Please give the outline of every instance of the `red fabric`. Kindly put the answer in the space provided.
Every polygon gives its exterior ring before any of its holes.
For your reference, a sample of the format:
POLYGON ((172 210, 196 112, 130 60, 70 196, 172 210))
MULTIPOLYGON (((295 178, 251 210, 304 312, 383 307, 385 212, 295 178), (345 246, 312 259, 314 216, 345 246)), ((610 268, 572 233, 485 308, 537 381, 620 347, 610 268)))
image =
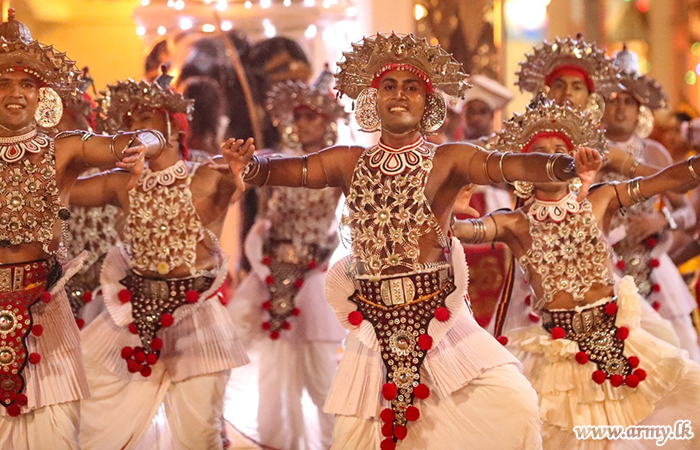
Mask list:
POLYGON ((185 113, 173 113, 162 108, 159 108, 155 110, 162 113, 167 113, 171 121, 177 122, 180 128, 180 134, 181 152, 185 160, 189 160, 189 150, 187 146, 187 141, 186 135, 189 128, 189 124, 187 116, 185 113))
POLYGON ((387 74, 394 71, 408 70, 417 74, 422 80, 426 88, 427 93, 431 93, 435 91, 429 76, 414 66, 407 64, 390 63, 385 65, 378 71, 379 75, 374 78, 371 84, 371 87, 377 88, 383 77, 387 74))
POLYGON ((594 92, 594 84, 589 73, 580 66, 573 64, 566 64, 555 67, 545 78, 545 85, 550 86, 555 81, 563 76, 576 76, 586 83, 589 92, 594 92))
POLYGON ((534 145, 539 139, 548 138, 554 137, 563 140, 569 151, 573 150, 574 146, 570 138, 561 132, 541 132, 537 133, 532 137, 527 145, 522 148, 522 153, 529 153, 531 149, 534 145))

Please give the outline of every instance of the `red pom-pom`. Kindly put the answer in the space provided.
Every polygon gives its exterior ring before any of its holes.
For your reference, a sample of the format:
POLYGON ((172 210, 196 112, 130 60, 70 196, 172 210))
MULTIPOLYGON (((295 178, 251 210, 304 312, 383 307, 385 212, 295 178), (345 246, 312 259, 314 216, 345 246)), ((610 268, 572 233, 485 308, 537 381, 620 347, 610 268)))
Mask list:
POLYGON ((122 304, 127 303, 131 301, 132 299, 132 292, 127 289, 123 289, 118 292, 118 298, 122 304))
POLYGON ((619 374, 615 374, 610 377, 610 382, 613 387, 617 387, 621 386, 624 381, 624 380, 623 376, 619 374))
POLYGON ((445 307, 438 307, 435 311, 434 315, 437 320, 441 322, 444 322, 450 319, 450 314, 449 310, 445 307))
POLYGON ((396 444, 393 438, 389 437, 381 441, 380 446, 380 450, 395 450, 396 448, 396 444))
POLYGON ((308 267, 309 270, 313 270, 317 268, 318 266, 318 264, 316 260, 313 260, 309 262, 308 267))
POLYGON ((605 307, 605 313, 610 316, 611 316, 615 315, 618 309, 618 307, 616 303, 608 303, 605 307))
POLYGON ((384 437, 389 437, 393 436, 393 424, 392 422, 388 422, 381 426, 381 432, 384 437))
POLYGON ((128 327, 129 331, 133 334, 138 334, 138 331, 136 326, 134 322, 133 322, 128 325, 128 327))
POLYGON ((83 297, 82 298, 84 303, 90 303, 93 299, 93 295, 92 291, 86 291, 83 295, 83 297))
POLYGON ((32 364, 38 364, 41 360, 41 355, 38 353, 30 353, 29 358, 29 362, 32 364))
POLYGON ((280 337, 280 333, 277 331, 272 331, 270 334, 270 339, 275 340, 276 340, 280 337))
POLYGON ((22 406, 26 406, 28 402, 28 399, 26 395, 24 394, 17 394, 14 398, 15 403, 21 407, 22 406))
POLYGON ((161 315, 160 323, 161 322, 162 327, 168 327, 174 324, 174 318, 171 314, 165 313, 161 315))
POLYGON ((660 264, 660 262, 658 259, 654 258, 653 257, 650 261, 650 266, 653 268, 658 268, 660 264))
POLYGON ((652 288, 653 292, 658 293, 660 292, 661 288, 659 284, 656 283, 652 285, 652 288))
POLYGON ((269 321, 268 323, 267 321, 262 323, 262 329, 265 330, 269 330, 271 329, 271 325, 269 321))
POLYGON ((7 407, 6 410, 9 416, 14 417, 18 416, 21 412, 20 406, 16 404, 12 404, 7 407))
POLYGON ((126 346, 121 349, 121 356, 123 359, 127 359, 131 358, 132 355, 133 357, 134 352, 133 348, 128 346, 126 346))
POLYGON ((302 278, 300 278, 295 281, 294 286, 297 288, 301 288, 304 284, 304 279, 302 278))
POLYGON ((282 326, 284 330, 289 330, 291 329, 291 325, 290 323, 285 321, 282 326))
POLYGON ((294 316, 298 316, 302 313, 301 312, 299 308, 294 308, 292 311, 292 315, 294 316))
POLYGON ((46 291, 45 291, 40 294, 40 300, 45 303, 49 303, 52 299, 52 295, 50 292, 46 291))
POLYGON ((268 256, 267 256, 263 258, 262 257, 261 263, 264 265, 268 266, 271 264, 272 260, 272 258, 268 256))
POLYGON ((639 384, 640 380, 637 375, 631 374, 625 378, 625 383, 628 387, 632 388, 636 388, 639 384))
POLYGON ((551 331, 552 340, 553 339, 561 339, 565 337, 566 336, 566 332, 563 328, 559 327, 553 327, 551 331))
POLYGON ((199 294, 197 291, 193 290, 188 290, 185 295, 186 297, 186 301, 189 303, 195 303, 197 302, 199 298, 199 294))
POLYGON ((646 379, 647 375, 646 371, 642 369, 637 369, 632 373, 635 375, 639 378, 640 381, 644 381, 646 379))
POLYGON ((421 383, 414 388, 414 393, 415 397, 419 399, 423 399, 427 398, 430 394, 430 389, 425 384, 421 383))
POLYGON ((360 325, 363 320, 363 316, 361 312, 359 311, 354 311, 348 314, 348 320, 351 325, 357 326, 360 325))
POLYGON ((141 368, 140 372, 143 377, 148 377, 152 374, 152 370, 151 367, 147 366, 145 366, 141 368))
POLYGON ((539 322, 540 318, 535 312, 531 311, 528 314, 528 320, 529 318, 530 322, 535 323, 539 322))
POLYGON ((660 302, 656 301, 655 300, 652 304, 652 308, 658 312, 661 307, 661 306, 660 302))
POLYGON ((625 340, 628 338, 629 334, 629 329, 626 327, 619 327, 616 334, 619 339, 621 340, 625 340))
POLYGON ((389 408, 386 408, 380 412, 380 417, 383 422, 392 422, 395 418, 395 414, 393 410, 389 408))
POLYGON ((653 237, 649 237, 646 242, 647 247, 652 248, 656 247, 657 243, 658 244, 657 240, 653 237))
POLYGON ((133 356, 135 361, 139 363, 144 363, 146 360, 146 355, 142 350, 140 351, 136 351, 133 356))
POLYGON ((267 300, 263 302, 262 305, 263 310, 270 310, 272 307, 272 302, 269 300, 267 300))
POLYGON ((394 436, 399 440, 404 440, 407 435, 407 430, 406 426, 402 425, 397 425, 394 429, 394 436))
POLYGON ((527 295, 524 301, 525 305, 530 306, 531 304, 531 295, 527 295))
POLYGON ((139 372, 142 368, 142 366, 135 361, 131 359, 127 360, 127 368, 130 373, 134 373, 139 372))
POLYGON ((626 266, 626 262, 622 259, 617 261, 616 266, 619 270, 625 270, 626 266))
POLYGON ((505 346, 508 344, 509 340, 506 336, 501 335, 496 338, 499 343, 504 346, 505 346))
POLYGON ((265 278, 265 283, 268 285, 272 285, 274 283, 275 279, 273 276, 269 275, 265 278))
POLYGON ((405 412, 405 416, 408 421, 417 421, 420 417, 420 413, 419 409, 414 406, 408 406, 405 412))
POLYGON ((602 371, 601 370, 597 370, 593 372, 592 377, 593 381, 598 384, 603 384, 607 378, 606 374, 602 371))
POLYGON ((44 330, 43 326, 40 324, 36 324, 32 327, 31 331, 34 336, 38 337, 42 335, 44 331, 44 330))
POLYGON ((85 323, 84 319, 80 318, 77 318, 76 320, 76 324, 79 329, 81 330, 84 328, 85 324, 85 323))
POLYGON ((156 337, 152 339, 150 346, 153 351, 160 351, 163 347, 163 342, 161 338, 156 337))
POLYGON ((632 368, 637 368, 640 362, 639 358, 635 356, 631 356, 627 359, 630 364, 632 368))
POLYGON ((418 345, 422 350, 426 351, 432 348, 433 344, 433 339, 430 335, 426 334, 422 334, 418 339, 417 341, 418 345))
POLYGON ((382 394, 385 399, 390 401, 396 398, 397 392, 397 388, 395 384, 391 383, 385 383, 382 388, 382 394))
POLYGON ((575 357, 576 361, 580 364, 586 364, 589 360, 589 355, 582 351, 580 351, 576 353, 575 357))
POLYGON ((154 353, 151 353, 147 355, 146 359, 146 363, 149 365, 153 365, 157 363, 158 359, 158 355, 154 353))

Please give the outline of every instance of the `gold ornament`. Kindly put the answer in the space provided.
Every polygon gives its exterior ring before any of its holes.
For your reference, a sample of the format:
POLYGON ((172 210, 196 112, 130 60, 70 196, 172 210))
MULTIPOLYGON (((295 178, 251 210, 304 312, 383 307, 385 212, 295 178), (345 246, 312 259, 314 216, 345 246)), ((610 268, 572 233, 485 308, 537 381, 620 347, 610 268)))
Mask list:
POLYGON ((635 132, 638 137, 642 139, 646 139, 651 133, 653 129, 654 123, 654 116, 650 108, 646 106, 640 106, 638 114, 638 118, 636 127, 635 132))
POLYGON ((582 181, 579 177, 575 177, 569 181, 569 187, 570 191, 577 193, 581 191, 582 185, 582 181))
POLYGON ((426 105, 424 113, 420 123, 421 130, 424 134, 428 135, 436 133, 442 126, 446 118, 446 104, 443 96, 440 93, 434 92, 429 94, 426 100, 426 105))
POLYGON ((365 132, 375 132, 381 130, 381 123, 377 109, 377 104, 378 92, 376 88, 369 87, 363 90, 356 99, 356 107, 354 113, 356 120, 361 130, 365 132))
POLYGON ((61 98, 56 91, 49 87, 41 87, 39 90, 38 104, 34 116, 35 120, 40 127, 47 128, 52 128, 58 124, 63 114, 63 106, 61 98))
POLYGON ((534 184, 530 182, 518 181, 514 181, 513 185, 515 189, 515 195, 521 198, 526 199, 532 196, 534 189, 534 184))
POLYGON ((586 105, 584 109, 589 112, 592 118, 597 121, 601 120, 604 114, 605 108, 605 103, 603 97, 599 94, 595 93, 591 93, 588 97, 586 105))

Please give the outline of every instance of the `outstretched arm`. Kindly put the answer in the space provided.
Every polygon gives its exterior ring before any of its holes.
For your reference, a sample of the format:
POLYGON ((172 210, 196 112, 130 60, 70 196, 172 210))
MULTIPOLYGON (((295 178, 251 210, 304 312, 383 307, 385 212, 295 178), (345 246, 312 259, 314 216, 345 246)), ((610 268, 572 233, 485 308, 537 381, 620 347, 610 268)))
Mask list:
POLYGON ((626 151, 612 143, 609 146, 609 151, 605 163, 608 168, 627 177, 632 178, 639 176, 648 176, 657 173, 662 167, 646 163, 626 151))
POLYGON ((504 242, 508 222, 513 214, 509 213, 496 212, 477 219, 469 219, 455 222, 454 229, 454 235, 464 244, 480 244, 486 242, 504 242))
POLYGON ((126 186, 130 176, 129 172, 115 170, 115 171, 99 173, 91 176, 79 178, 75 183, 71 189, 69 199, 70 206, 93 207, 99 207, 107 205, 112 205, 120 207, 119 197, 118 192, 119 188, 126 190, 126 186))
POLYGON ((243 171, 243 180, 247 183, 259 186, 265 185, 295 187, 304 187, 319 189, 331 186, 336 187, 343 187, 343 179, 340 167, 347 156, 349 147, 343 146, 332 147, 301 157, 292 157, 270 158, 254 154, 255 150, 253 139, 249 137, 248 141, 230 139, 222 145, 222 154, 227 161, 233 172, 239 170, 243 171))

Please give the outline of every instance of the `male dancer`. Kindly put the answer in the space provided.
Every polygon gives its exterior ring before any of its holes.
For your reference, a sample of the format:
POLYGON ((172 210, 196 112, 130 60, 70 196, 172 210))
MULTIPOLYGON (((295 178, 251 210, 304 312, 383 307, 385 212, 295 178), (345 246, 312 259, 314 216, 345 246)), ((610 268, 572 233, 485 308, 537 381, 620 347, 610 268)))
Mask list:
POLYGON ((217 243, 231 195, 242 188, 241 169, 219 170, 214 166, 188 162, 185 135, 193 104, 169 87, 170 76, 163 74, 152 83, 129 80, 109 86, 106 124, 116 130, 154 128, 167 136, 167 146, 151 160, 133 190, 124 188, 124 173, 113 171, 78 180, 72 191, 82 195, 71 204, 89 207, 111 204, 124 212, 123 244, 111 249, 102 265, 101 284, 107 309, 83 330, 83 347, 91 397, 82 402, 81 440, 84 449, 101 449, 108 443, 115 448, 131 449, 139 444, 160 407, 164 403, 174 449, 222 449, 221 430, 224 389, 230 369, 246 363, 247 359, 217 293, 227 274, 227 263, 217 243))
POLYGON ((463 185, 495 183, 522 177, 534 181, 564 180, 575 176, 574 159, 564 156, 490 154, 471 144, 448 144, 437 147, 426 143, 423 136, 440 128, 445 115, 444 99, 437 89, 451 95, 461 95, 466 88, 460 64, 443 50, 411 35, 379 34, 354 45, 339 65, 336 90, 357 100, 356 117, 364 131, 381 131, 380 143, 374 147, 335 146, 304 157, 271 159, 253 155, 252 141, 230 140, 224 145, 224 156, 236 167, 252 157, 244 179, 255 185, 299 186, 312 188, 339 187, 346 193, 347 212, 343 220, 352 240, 353 254, 335 265, 328 274, 326 294, 341 323, 351 332, 325 410, 336 414, 333 448, 369 448, 394 449, 398 440, 404 448, 445 449, 468 442, 476 448, 540 448, 539 427, 533 392, 517 370, 514 359, 472 319, 465 301, 467 270, 461 245, 447 239, 453 203, 463 185), (510 410, 509 433, 495 432, 504 410, 510 410), (503 399, 502 408, 493 399, 503 399))

